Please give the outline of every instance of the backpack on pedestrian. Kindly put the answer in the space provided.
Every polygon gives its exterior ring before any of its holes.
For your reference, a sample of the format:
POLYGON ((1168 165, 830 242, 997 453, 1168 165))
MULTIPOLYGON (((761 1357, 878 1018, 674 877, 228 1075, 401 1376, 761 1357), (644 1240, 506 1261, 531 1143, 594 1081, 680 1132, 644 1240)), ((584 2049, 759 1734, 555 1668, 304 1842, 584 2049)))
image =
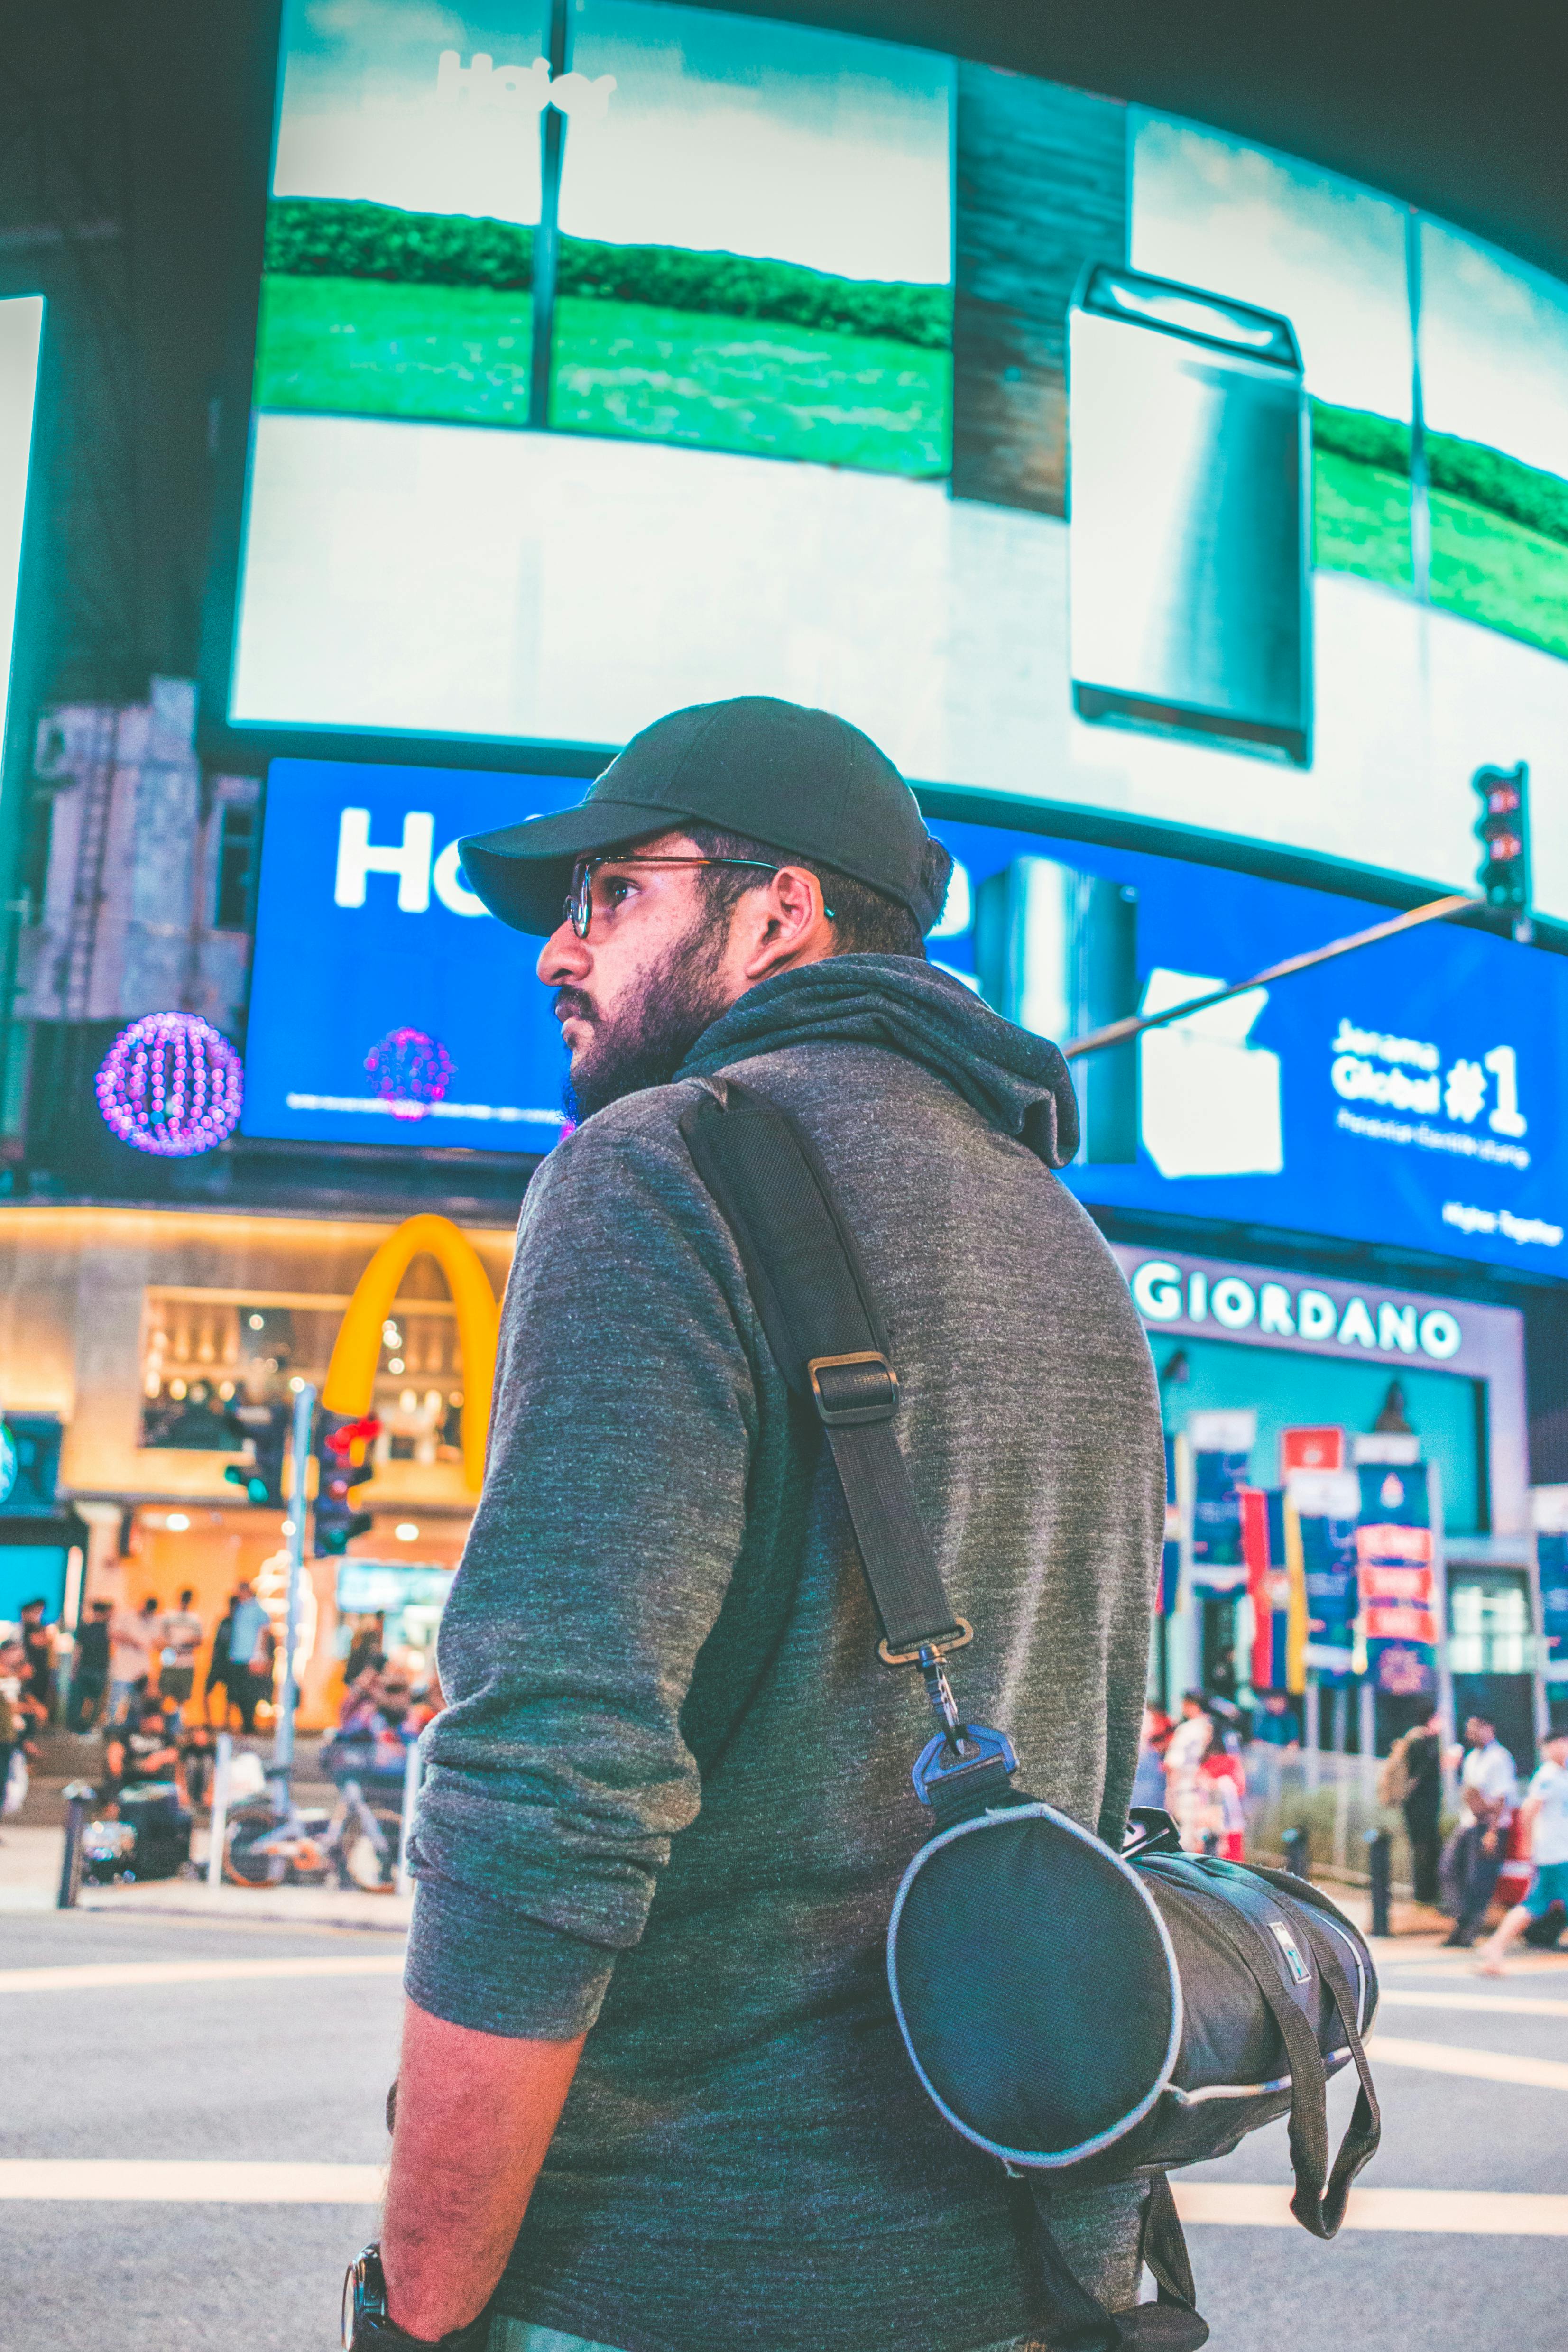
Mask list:
POLYGON ((1411 1794, 1415 1785, 1415 1780, 1408 1764, 1407 1752, 1411 1735, 1405 1734, 1396 1738, 1378 1773, 1376 1790, 1378 1802, 1384 1807, 1398 1807, 1411 1794))
POLYGON ((1167 1814, 1140 1809, 1120 1850, 1015 1785, 1019 1761, 1005 1731, 963 1721, 947 1678, 946 1660, 978 1636, 952 1612, 893 1426, 900 1397, 887 1335, 836 1192, 807 1136, 768 1097, 719 1076, 680 1122, 694 1163, 732 1230, 768 1345, 792 1391, 811 1403, 832 1454, 882 1635, 882 1663, 919 1668, 942 1726, 916 1759, 910 1778, 934 1827, 908 1866, 888 1925, 886 1972, 897 2022, 916 2076, 947 2124, 1030 2191, 1037 2326, 1074 2352, 1191 2352, 1207 2340, 1167 2171, 1227 2153, 1258 2126, 1288 2115, 1296 2219, 1325 2240, 1341 2227, 1352 2183, 1378 2146, 1380 2114, 1363 2045, 1376 2007, 1376 1978, 1363 1937, 1314 1885, 1284 1873, 1184 1852, 1167 1814), (1148 2182, 1142 2255, 1156 2279, 1158 2302, 1113 2315, 1072 2273, 1051 2224, 1057 2193, 1133 2179, 1148 2182), (1352 2118, 1331 2164, 1326 2081, 1350 2063, 1360 2078, 1352 2118))

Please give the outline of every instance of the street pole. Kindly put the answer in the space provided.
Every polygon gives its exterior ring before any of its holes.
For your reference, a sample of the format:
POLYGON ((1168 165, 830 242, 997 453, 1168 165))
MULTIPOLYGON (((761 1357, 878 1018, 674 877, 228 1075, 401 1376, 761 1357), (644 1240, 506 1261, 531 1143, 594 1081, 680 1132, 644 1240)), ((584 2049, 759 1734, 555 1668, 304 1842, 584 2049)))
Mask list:
POLYGON ((289 1783, 293 1761, 295 1720, 299 1695, 294 1668, 304 1563, 305 1531, 308 1508, 307 1480, 316 1391, 310 1383, 303 1383, 296 1392, 292 1425, 292 1456, 284 1670, 268 1775, 275 1817, 282 1821, 289 1810, 289 1783))
POLYGON ((1234 998, 1428 923, 1472 912, 1486 903, 1470 893, 1448 894, 1364 930, 1284 961, 1243 982, 1230 984, 1155 1013, 1129 1016, 1061 1045, 1062 1056, 1068 1061, 1129 1041, 1147 1031, 1190 1019, 1234 998))
POLYGON ((211 1808, 207 1879, 208 1887, 216 1888, 222 1884, 224 1857, 230 1795, 233 1741, 231 1734, 226 1728, 219 1732, 216 1742, 211 1808))
POLYGON ((1392 1843, 1388 1831, 1375 1827, 1365 1832, 1370 1895, 1371 1933, 1376 1937, 1387 1937, 1391 1931, 1391 1905, 1392 1843))
POLYGON ((77 1904, 81 1880, 83 1834, 88 1811, 95 1800, 96 1791, 91 1784, 72 1780, 62 1791, 67 1806, 66 1831, 57 1907, 64 1908, 74 1907, 77 1904))

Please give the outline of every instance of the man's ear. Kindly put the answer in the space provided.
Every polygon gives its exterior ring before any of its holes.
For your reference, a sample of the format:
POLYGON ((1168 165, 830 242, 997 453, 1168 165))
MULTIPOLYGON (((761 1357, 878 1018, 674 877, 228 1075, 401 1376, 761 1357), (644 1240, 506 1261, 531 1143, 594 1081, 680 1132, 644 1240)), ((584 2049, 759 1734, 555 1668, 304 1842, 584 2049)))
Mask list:
POLYGON ((741 902, 742 919, 750 915, 754 927, 742 955, 742 971, 748 981, 754 982, 792 966, 825 959, 835 951, 833 927, 826 913, 821 884, 805 866, 785 864, 778 869, 761 891, 747 893, 741 902))

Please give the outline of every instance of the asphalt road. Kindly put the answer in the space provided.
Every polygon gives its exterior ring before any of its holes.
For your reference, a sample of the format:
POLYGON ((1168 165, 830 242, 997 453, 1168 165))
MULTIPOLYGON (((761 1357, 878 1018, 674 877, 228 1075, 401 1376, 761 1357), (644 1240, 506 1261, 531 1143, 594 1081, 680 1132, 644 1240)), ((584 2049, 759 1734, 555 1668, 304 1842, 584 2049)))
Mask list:
MULTIPOLYGON (((378 1973, 227 1977, 211 1982, 0 1986, 5 2024, 0 2066, 0 2158, 376 2165, 384 2158, 383 2098, 394 2068, 399 1996, 392 1937, 358 1931, 210 1926, 187 1920, 39 1914, 0 1920, 0 1972, 131 1963, 381 1960, 378 1973)), ((326 2352, 332 2344, 342 2263, 374 2227, 372 2203, 45 2200, 0 2195, 0 2352, 326 2352)), ((1327 2247, 1297 2229, 1201 2223, 1188 2229, 1200 2295, 1217 2352, 1437 2352, 1568 2345, 1568 2247, 1562 2237, 1350 2229, 1327 2247)), ((1403 1948, 1384 1972, 1387 1988, 1438 1999, 1388 2003, 1380 2028, 1423 2053, 1419 2062, 1381 2064, 1385 2141, 1367 2184, 1413 2190, 1568 2192, 1568 1960, 1533 1963, 1492 1988, 1452 1964, 1403 1948), (1434 2051, 1539 2062, 1543 2082, 1503 2082, 1435 2071, 1434 2051), (1503 2007, 1521 1997, 1563 2002, 1561 2017, 1503 2007)), ((1283 2125, 1184 2179, 1257 2183, 1289 2180, 1283 2125)))
MULTIPOLYGON (((376 2165, 385 2159, 384 2097, 395 2070, 401 1992, 395 1974, 1 1992, 0 2158, 247 2158, 376 2165)), ((0 2201, 0 2352, 331 2352, 344 2266, 375 2229, 375 2206, 197 2202, 0 2201)), ((391 1957, 401 1938, 359 1930, 273 1928, 84 1914, 47 1914, 0 1918, 0 1969, 131 1963, 391 1957)))

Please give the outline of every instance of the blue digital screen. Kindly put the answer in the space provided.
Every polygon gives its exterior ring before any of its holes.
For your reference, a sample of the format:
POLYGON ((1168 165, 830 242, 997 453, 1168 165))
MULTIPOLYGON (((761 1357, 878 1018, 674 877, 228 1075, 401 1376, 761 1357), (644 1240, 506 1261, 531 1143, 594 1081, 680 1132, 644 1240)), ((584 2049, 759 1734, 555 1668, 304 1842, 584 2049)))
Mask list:
MULTIPOLYGON (((1464 925, 1438 923, 1360 950, 1146 1035, 1138 1045, 1136 1159, 1071 1167, 1066 1178, 1085 1202, 1389 1244, 1552 1275, 1567 1275, 1568 1129, 1556 1074, 1568 1012, 1568 961, 1464 925)), ((987 877, 1020 860, 1051 860, 1135 892, 1138 994, 1136 1011, 1160 1011, 1389 919, 1387 908, 1188 863, 976 825, 939 824, 934 828, 965 867, 965 887, 949 896, 949 921, 971 909, 987 877)), ((973 927, 931 944, 931 956, 974 972, 973 927)))
POLYGON ((243 1134, 311 1141, 530 1153, 546 1150, 561 1131, 563 1058, 549 994, 533 976, 540 944, 500 923, 466 888, 455 849, 458 837, 575 803, 585 790, 580 780, 287 759, 273 762, 268 778, 247 1041, 243 1134))
MULTIPOLYGON (((1568 1030, 1568 962, 1486 933, 1438 923, 1147 1034, 1137 1046, 1136 1105, 1124 1159, 1075 1163, 1066 1179, 1086 1202, 1383 1243, 1559 1276, 1568 1271, 1562 1208, 1568 1192, 1568 1136, 1554 1076, 1555 1042, 1568 1030)), ((465 887, 454 845, 462 835, 577 802, 580 780, 283 759, 271 768, 265 828, 242 1129, 254 1137, 529 1152, 548 1149, 561 1131, 563 1058, 548 992, 533 977, 538 944, 485 914, 465 887)), ((933 824, 959 863, 930 955, 974 984, 977 918, 1004 877, 1102 878, 1134 917, 1136 1000, 1115 1010, 1163 1010, 1388 918, 1385 908, 1187 863, 975 824, 933 824)), ((1037 1013, 1052 997, 1052 973, 1030 971, 1053 943, 1025 913, 1021 1014, 1058 1036, 1072 1024, 1037 1013)))

